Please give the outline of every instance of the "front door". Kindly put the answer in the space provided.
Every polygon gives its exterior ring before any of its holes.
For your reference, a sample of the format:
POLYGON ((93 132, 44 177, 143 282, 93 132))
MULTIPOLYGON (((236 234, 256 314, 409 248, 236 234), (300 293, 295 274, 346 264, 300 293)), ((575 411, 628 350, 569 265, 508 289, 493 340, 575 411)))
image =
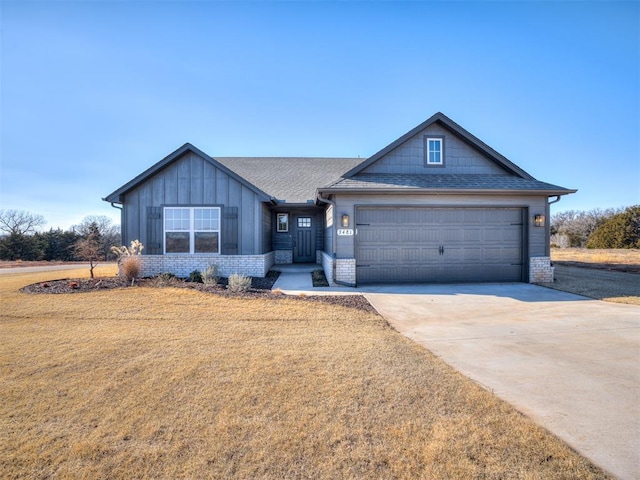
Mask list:
POLYGON ((293 261, 296 263, 315 263, 316 259, 316 255, 314 241, 314 233, 313 218, 310 216, 297 216, 294 220, 294 227, 295 231, 294 240, 295 242, 293 254, 293 261))

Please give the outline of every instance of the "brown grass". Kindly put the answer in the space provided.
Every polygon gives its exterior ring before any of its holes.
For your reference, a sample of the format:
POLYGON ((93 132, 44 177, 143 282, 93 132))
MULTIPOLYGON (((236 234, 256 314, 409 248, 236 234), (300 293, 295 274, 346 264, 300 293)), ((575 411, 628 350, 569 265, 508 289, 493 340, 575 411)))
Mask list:
POLYGON ((623 269, 627 267, 624 271, 635 270, 635 266, 640 272, 640 249, 592 249, 570 248, 563 249, 553 248, 551 251, 551 257, 553 262, 569 262, 578 263, 597 268, 604 268, 619 267, 623 269))
POLYGON ((553 284, 543 284, 544 286, 601 300, 613 302, 640 305, 640 250, 614 249, 607 250, 603 249, 551 249, 551 257, 555 266, 555 280, 553 284))
MULTIPOLYGON (((512 478, 535 479, 572 478, 606 478, 605 474, 534 423, 393 330, 378 316, 353 309, 289 299, 274 301, 227 298, 185 289, 134 288, 67 295, 26 295, 17 290, 27 284, 61 277, 59 273, 0 275, 2 310, 0 317, 0 478, 512 478)), ((65 275, 86 275, 86 270, 65 275)))

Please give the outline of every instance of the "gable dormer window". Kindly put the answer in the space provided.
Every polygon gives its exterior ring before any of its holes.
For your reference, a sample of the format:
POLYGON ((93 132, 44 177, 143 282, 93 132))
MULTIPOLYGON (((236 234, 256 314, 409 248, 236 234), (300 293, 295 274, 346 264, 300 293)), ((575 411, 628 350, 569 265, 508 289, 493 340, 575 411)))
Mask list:
POLYGON ((436 137, 426 136, 424 148, 425 152, 425 166, 444 166, 444 137, 436 137))

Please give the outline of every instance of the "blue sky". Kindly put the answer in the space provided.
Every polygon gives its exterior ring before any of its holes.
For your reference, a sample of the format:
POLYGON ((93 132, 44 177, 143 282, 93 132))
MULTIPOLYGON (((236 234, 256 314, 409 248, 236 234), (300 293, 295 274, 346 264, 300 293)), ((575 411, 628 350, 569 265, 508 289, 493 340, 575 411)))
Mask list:
POLYGON ((59 1, 0 0, 1 46, 0 207, 21 209, 44 215, 50 227, 68 228, 88 215, 108 215, 118 222, 118 212, 100 200, 187 141, 213 156, 370 156, 439 110, 540 180, 580 190, 554 206, 554 211, 616 207, 640 203, 640 2, 315 2, 59 1))

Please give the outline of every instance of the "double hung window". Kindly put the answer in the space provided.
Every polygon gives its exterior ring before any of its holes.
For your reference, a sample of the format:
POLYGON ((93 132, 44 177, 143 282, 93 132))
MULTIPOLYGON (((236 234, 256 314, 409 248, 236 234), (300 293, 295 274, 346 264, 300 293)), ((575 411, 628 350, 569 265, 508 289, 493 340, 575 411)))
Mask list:
POLYGON ((220 207, 165 207, 164 214, 165 253, 219 253, 220 237, 220 207))
POLYGON ((277 232, 288 232, 289 228, 289 217, 288 213, 278 213, 277 216, 277 232))
POLYGON ((440 166, 444 165, 443 154, 443 138, 426 137, 425 142, 426 166, 440 166))

